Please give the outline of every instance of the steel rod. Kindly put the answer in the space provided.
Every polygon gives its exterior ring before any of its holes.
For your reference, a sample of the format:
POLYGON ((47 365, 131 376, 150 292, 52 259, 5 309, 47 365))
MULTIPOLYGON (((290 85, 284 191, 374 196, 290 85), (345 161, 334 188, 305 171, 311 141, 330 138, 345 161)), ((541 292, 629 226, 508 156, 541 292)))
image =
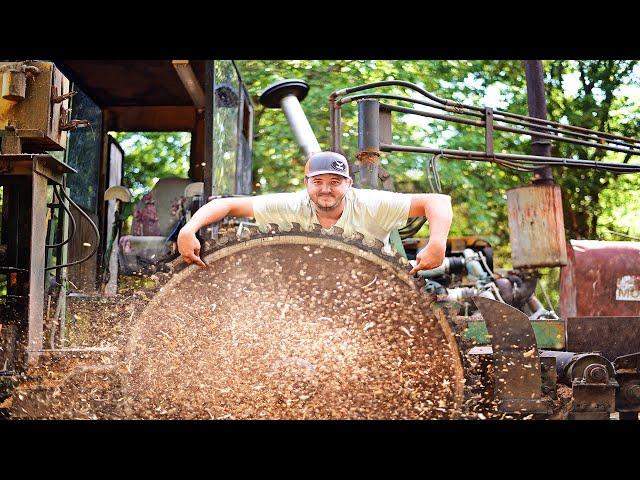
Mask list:
MULTIPOLYGON (((607 133, 585 129, 591 133, 583 133, 566 127, 572 127, 560 123, 556 127, 545 124, 554 122, 549 122, 545 120, 538 123, 539 119, 532 117, 518 116, 531 121, 511 119, 510 115, 506 115, 502 112, 494 110, 494 121, 498 121, 510 124, 536 128, 544 127, 543 132, 554 132, 593 140, 602 139, 601 137, 615 137, 607 133)), ((378 98, 379 99, 388 99, 423 105, 453 113, 472 116, 479 118, 484 118, 483 114, 479 112, 461 108, 448 106, 428 101, 422 100, 390 94, 362 94, 344 97, 337 102, 338 106, 355 101, 378 98)), ((630 143, 620 140, 612 138, 608 138, 607 142, 632 148, 640 148, 640 141, 635 140, 636 143, 630 143)), ((605 148, 602 144, 598 144, 598 147, 605 148)))
POLYGON ((545 164, 557 166, 572 166, 580 168, 594 168, 609 171, 617 171, 627 173, 640 172, 640 165, 635 165, 605 162, 590 160, 527 155, 496 153, 492 156, 488 156, 486 152, 435 148, 431 147, 406 146, 393 144, 387 144, 381 143, 380 150, 386 152, 390 152, 394 151, 419 153, 440 154, 449 158, 455 158, 473 160, 485 160, 489 161, 500 160, 513 160, 519 162, 526 162, 538 164, 545 164))
MULTIPOLYGON (((571 138, 562 137, 555 135, 524 129, 504 126, 505 125, 494 124, 494 129, 496 130, 545 138, 562 142, 577 144, 593 148, 597 148, 624 153, 634 155, 640 155, 640 150, 635 150, 609 145, 605 145, 594 142, 589 142, 582 140, 571 138)), ((398 106, 380 103, 380 105, 388 110, 448 121, 480 127, 485 127, 485 122, 459 118, 451 115, 429 112, 398 106)))
MULTIPOLYGON (((440 104, 452 106, 463 109, 467 109, 482 113, 484 107, 478 107, 444 99, 430 93, 418 86, 410 82, 393 80, 388 81, 374 82, 336 91, 331 94, 334 99, 349 93, 371 89, 382 86, 402 86, 417 92, 426 97, 440 104)), ((498 115, 533 122, 542 125, 549 125, 563 129, 590 134, 595 134, 593 130, 587 128, 564 124, 554 121, 521 115, 506 111, 498 110, 494 110, 494 115, 498 115)), ((600 136, 613 140, 622 140, 636 144, 640 143, 638 139, 620 135, 616 135, 603 132, 595 132, 600 136)), ((338 101, 338 105, 342 104, 343 100, 338 101)))

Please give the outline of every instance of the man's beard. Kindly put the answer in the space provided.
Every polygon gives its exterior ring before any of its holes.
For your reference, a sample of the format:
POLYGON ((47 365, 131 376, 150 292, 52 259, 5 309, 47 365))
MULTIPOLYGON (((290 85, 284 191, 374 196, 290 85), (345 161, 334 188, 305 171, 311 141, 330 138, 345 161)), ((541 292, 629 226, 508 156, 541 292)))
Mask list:
POLYGON ((334 210, 339 207, 342 203, 342 201, 345 197, 345 195, 343 195, 339 198, 338 198, 334 204, 330 206, 323 206, 318 203, 312 199, 312 201, 316 209, 323 212, 329 212, 334 210))

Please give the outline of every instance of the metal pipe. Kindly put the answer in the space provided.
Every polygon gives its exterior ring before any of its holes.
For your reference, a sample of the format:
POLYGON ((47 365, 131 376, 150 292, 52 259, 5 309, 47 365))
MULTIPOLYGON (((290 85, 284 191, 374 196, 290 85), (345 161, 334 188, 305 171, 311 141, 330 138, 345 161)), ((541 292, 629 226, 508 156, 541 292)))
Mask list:
POLYGON ((330 139, 331 151, 342 154, 341 147, 341 113, 340 104, 336 104, 336 98, 334 94, 329 96, 330 130, 330 139))
POLYGON ((604 132, 596 132, 587 128, 564 124, 558 122, 547 120, 538 119, 500 110, 495 110, 494 113, 499 114, 503 116, 508 117, 526 120, 544 125, 552 125, 564 129, 579 132, 589 133, 592 135, 596 134, 606 138, 619 140, 623 140, 637 144, 640 144, 640 140, 629 137, 611 134, 604 132))
POLYGON ((356 156, 359 161, 359 187, 370 188, 375 189, 379 187, 379 167, 380 145, 380 136, 379 117, 380 103, 376 100, 375 99, 364 100, 358 104, 358 152, 356 156))
POLYGON ((486 152, 448 149, 425 147, 409 146, 380 143, 380 150, 384 152, 390 152, 394 151, 405 152, 437 154, 441 154, 449 158, 454 158, 468 160, 490 161, 493 162, 497 160, 510 160, 526 162, 527 164, 534 163, 538 163, 555 166, 570 166, 580 168, 594 168, 606 171, 625 173, 629 173, 640 172, 640 165, 634 165, 578 159, 570 159, 554 157, 539 157, 530 155, 526 155, 495 153, 492 157, 488 157, 486 152))
MULTIPOLYGON (((422 89, 416 85, 410 82, 394 80, 390 81, 376 82, 355 87, 339 90, 332 93, 330 98, 334 99, 345 94, 374 88, 380 86, 387 86, 392 85, 403 86, 419 93, 431 99, 440 104, 452 106, 456 109, 463 109, 473 110, 481 114, 475 116, 481 116, 485 108, 442 99, 422 89)), ((529 121, 543 125, 549 125, 563 129, 595 135, 613 140, 622 140, 636 144, 640 143, 638 139, 620 135, 616 135, 604 132, 596 132, 587 128, 564 124, 545 119, 531 117, 500 110, 494 110, 494 115, 497 115, 529 121)), ((351 101, 367 97, 365 96, 357 96, 345 97, 337 102, 338 105, 351 101)), ((435 105, 412 99, 416 103, 420 103, 438 108, 435 105)), ((469 112, 464 114, 475 115, 469 112)))
POLYGON ((288 122, 298 143, 307 157, 314 153, 322 151, 305 114, 297 98, 293 95, 288 95, 281 99, 281 107, 284 112, 288 122))
MULTIPOLYGON (((527 90, 527 99, 529 116, 546 120, 546 102, 544 88, 544 68, 541 60, 525 60, 525 71, 527 90)), ((531 151, 533 155, 540 156, 551 156, 551 143, 541 139, 539 135, 533 135, 531 141, 531 151)), ((547 166, 534 171, 533 183, 553 183, 553 178, 551 168, 547 166)))
MULTIPOLYGON (((525 116, 494 109, 492 127, 497 130, 580 145, 587 147, 619 152, 631 155, 640 155, 640 141, 634 138, 604 133, 551 121, 541 118, 525 116), (530 127, 535 130, 508 127, 495 122, 501 122, 530 127), (545 132, 555 132, 562 135, 586 138, 590 141, 550 134, 545 132), (606 139, 607 144, 597 143, 606 139), (625 146, 630 148, 622 148, 616 145, 625 146)), ((486 118, 486 109, 442 99, 409 82, 391 80, 362 85, 335 91, 329 97, 330 105, 333 109, 332 128, 332 145, 339 144, 336 132, 335 124, 341 122, 336 116, 342 104, 352 101, 377 98, 385 98, 421 104, 456 114, 486 118), (390 85, 402 86, 417 92, 438 104, 416 99, 411 99, 389 94, 370 94, 343 96, 349 93, 390 85)), ((380 143, 380 151, 397 151, 439 154, 458 159, 490 161, 503 166, 521 171, 543 170, 551 166, 568 166, 582 168, 593 168, 620 174, 640 172, 640 165, 632 165, 625 163, 612 163, 593 160, 559 158, 543 155, 522 155, 472 151, 403 146, 384 143, 380 143)), ((449 115, 444 115, 380 103, 380 107, 390 111, 395 111, 487 128, 485 121, 476 121, 449 115)), ((531 109, 534 113, 538 111, 538 105, 531 109)), ((537 76, 541 76, 542 70, 538 67, 537 76)))
MULTIPOLYGON (((573 138, 555 136, 547 137, 559 141, 583 145, 595 148, 600 148, 634 154, 627 150, 618 150, 607 144, 597 143, 598 140, 604 140, 608 143, 636 149, 640 148, 640 142, 634 139, 628 139, 636 143, 630 143, 620 139, 629 137, 618 137, 613 135, 549 121, 493 110, 494 122, 500 122, 534 128, 536 132, 552 132, 591 140, 591 142, 581 142, 573 138), (515 118, 521 118, 527 120, 519 120, 515 118), (537 129, 544 126, 542 130, 537 129), (585 131, 590 133, 581 133, 585 131)), ((422 105, 452 113, 471 116, 484 119, 485 115, 477 111, 473 111, 468 108, 452 107, 428 101, 388 94, 361 94, 344 97, 337 102, 338 110, 342 104, 365 99, 389 99, 422 105)), ((499 125, 493 125, 498 130, 529 134, 530 130, 518 129, 506 130, 499 125)), ((459 122, 458 118, 450 116, 440 117, 432 113, 424 116, 459 122)), ((415 110, 407 113, 421 112, 419 110, 415 110)), ((474 124, 478 126, 485 126, 483 121, 482 125, 474 124)), ((636 150, 636 154, 640 154, 640 150, 636 150)), ((462 121, 458 123, 466 123, 462 121)))
MULTIPOLYGON (((456 102, 440 98, 435 95, 430 93, 418 86, 410 82, 394 80, 384 81, 374 82, 344 89, 338 90, 332 93, 335 97, 342 96, 347 94, 383 86, 402 86, 417 92, 426 97, 439 103, 447 105, 458 105, 465 106, 457 102, 456 102)), ((476 108, 475 106, 470 108, 476 108)))
MULTIPOLYGON (((496 130, 550 139, 557 141, 576 144, 594 148, 599 148, 634 155, 640 155, 640 150, 633 150, 609 145, 605 145, 594 142, 589 142, 573 138, 559 137, 559 136, 526 129, 509 127, 493 123, 493 128, 496 130)), ((386 109, 402 113, 411 114, 474 126, 481 127, 485 127, 485 122, 455 117, 455 116, 422 111, 405 107, 385 104, 379 104, 386 109)))
POLYGON ((371 99, 360 101, 358 107, 358 152, 379 153, 380 149, 380 137, 379 116, 380 104, 377 100, 371 99))
POLYGON ((308 93, 309 87, 306 82, 299 80, 282 80, 271 85, 260 95, 260 103, 267 108, 281 108, 285 114, 287 120, 293 132, 294 136, 307 158, 313 153, 322 151, 320 147, 315 135, 299 102, 304 99, 308 93))

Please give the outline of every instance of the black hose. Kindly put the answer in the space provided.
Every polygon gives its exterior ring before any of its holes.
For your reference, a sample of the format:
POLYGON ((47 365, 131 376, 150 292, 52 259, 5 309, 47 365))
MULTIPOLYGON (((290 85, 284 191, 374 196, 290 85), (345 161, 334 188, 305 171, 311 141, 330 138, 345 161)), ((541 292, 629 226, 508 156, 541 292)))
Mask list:
POLYGON ((83 211, 81 207, 76 204, 62 189, 61 191, 62 195, 87 219, 94 231, 96 236, 96 242, 95 246, 93 250, 90 254, 83 258, 79 260, 65 264, 48 267, 44 269, 46 271, 54 269, 58 269, 75 265, 84 262, 96 254, 100 243, 100 235, 99 231, 97 227, 90 217, 83 211))
POLYGON ((57 189, 54 183, 53 190, 56 197, 69 217, 71 221, 72 227, 72 231, 67 239, 60 243, 56 244, 49 245, 49 244, 45 245, 46 248, 54 248, 62 246, 69 242, 75 234, 77 225, 75 220, 73 216, 68 208, 60 196, 57 189))

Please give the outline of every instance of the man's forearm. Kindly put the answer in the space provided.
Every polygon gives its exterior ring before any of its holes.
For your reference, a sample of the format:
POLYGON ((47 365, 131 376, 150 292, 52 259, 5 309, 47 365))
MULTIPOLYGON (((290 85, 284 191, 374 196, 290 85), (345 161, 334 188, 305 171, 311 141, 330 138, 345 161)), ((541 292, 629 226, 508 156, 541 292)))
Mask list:
POLYGON ((429 223, 429 230, 430 232, 429 243, 437 243, 442 245, 446 244, 447 239, 452 221, 453 215, 450 200, 443 200, 438 202, 438 205, 433 205, 433 203, 425 208, 425 215, 429 223))
POLYGON ((196 212, 189 221, 183 228, 194 233, 204 227, 220 220, 229 214, 230 206, 226 200, 227 199, 216 199, 209 202, 199 209, 196 212))

